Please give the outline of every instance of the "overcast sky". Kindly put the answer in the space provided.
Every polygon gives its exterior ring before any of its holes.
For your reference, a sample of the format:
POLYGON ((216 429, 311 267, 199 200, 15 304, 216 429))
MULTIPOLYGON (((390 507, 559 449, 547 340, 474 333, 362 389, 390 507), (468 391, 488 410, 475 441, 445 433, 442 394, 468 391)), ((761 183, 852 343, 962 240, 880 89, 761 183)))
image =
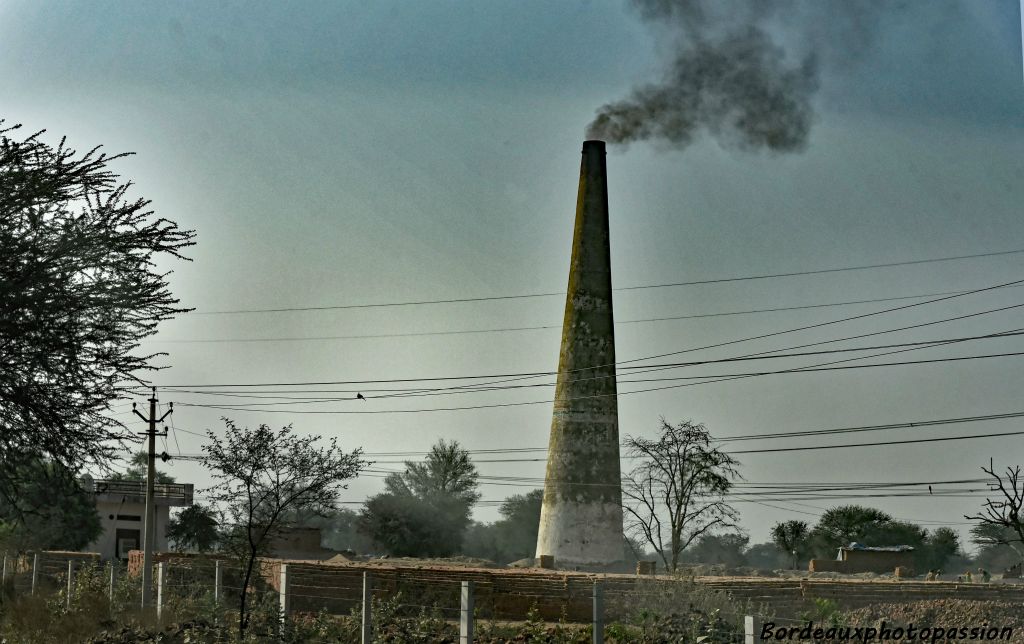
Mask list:
MULTIPOLYGON (((671 35, 647 24, 625 0, 565 2, 47 2, 0 0, 0 118, 69 137, 72 146, 138 153, 115 166, 162 215, 198 232, 191 263, 167 263, 174 292, 198 311, 167 324, 147 347, 170 353, 156 385, 188 385, 348 381, 553 371, 557 365, 561 296, 450 304, 253 314, 214 314, 218 311, 365 304, 560 292, 566 285, 583 129, 599 107, 658 77, 671 52, 671 35), (536 327, 543 329, 471 334, 400 336, 394 334, 536 327), (227 339, 334 338, 240 343, 227 339)), ((917 0, 882 10, 868 37, 824 59, 809 146, 798 155, 737 151, 704 136, 684 152, 646 143, 610 149, 608 160, 614 285, 620 287, 797 271, 1024 249, 1024 84, 1019 0, 917 0)), ((719 437, 1024 411, 1021 356, 919 365, 775 375, 631 394, 633 390, 688 382, 627 383, 620 372, 620 434, 654 436, 660 418, 703 422, 719 437)), ((650 322, 637 320, 969 290, 1024 279, 1024 253, 960 261, 776 279, 616 292, 617 351, 620 361, 673 352, 891 308, 923 299, 768 313, 650 322)), ((221 430, 223 414, 245 424, 287 425, 371 452, 426 449, 439 438, 456 439, 470 449, 545 447, 550 423, 551 403, 412 413, 375 413, 551 400, 553 386, 483 393, 369 400, 217 410, 183 403, 232 404, 269 401, 164 391, 159 398, 176 403, 175 426, 188 431, 221 430)), ((1024 436, 740 456, 747 483, 935 481, 978 478, 991 456, 998 467, 1024 462, 1024 436)), ((1024 303, 1024 288, 1007 288, 825 327, 684 354, 675 359, 715 359, 869 333, 1024 303)), ((976 335, 1024 328, 1024 308, 821 347, 853 347, 976 335)), ((793 440, 729 443, 730 450, 1007 432, 1023 429, 1021 419, 793 440)), ((955 525, 982 500, 939 496, 863 500, 902 518, 955 525)), ((815 519, 833 500, 738 502, 753 542, 763 541, 777 519, 815 519)), ((1022 340, 1011 337, 922 350, 847 364, 929 359, 1024 351, 1022 340)), ((712 365, 633 377, 654 378, 761 371, 847 358, 843 355, 712 365)), ((485 476, 543 477, 544 453, 529 453, 535 462, 480 462, 485 476)), ((356 503, 382 488, 381 478, 365 476, 352 483, 343 500, 356 503)), ((176 462, 170 473, 202 487, 210 479, 195 463, 176 462)), ((202 438, 178 431, 167 451, 198 454, 202 438)), ((485 485, 482 498, 493 501, 534 486, 485 485)), ((803 44, 791 31, 779 35, 794 50, 803 44)), ((475 516, 493 521, 494 507, 480 507, 475 516)), ((413 387, 402 383, 324 389, 413 387)))

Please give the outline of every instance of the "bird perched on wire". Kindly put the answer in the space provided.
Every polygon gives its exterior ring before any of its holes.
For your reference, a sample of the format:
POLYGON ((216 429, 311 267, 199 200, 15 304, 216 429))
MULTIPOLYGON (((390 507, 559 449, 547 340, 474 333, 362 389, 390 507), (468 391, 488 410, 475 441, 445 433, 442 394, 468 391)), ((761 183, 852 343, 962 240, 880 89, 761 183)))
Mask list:
POLYGON ((930 484, 928 487, 929 493, 930 495, 934 493, 932 491, 932 487, 930 484))
POLYGON ((357 392, 357 394, 356 399, 365 401, 366 399, 361 393, 357 392))

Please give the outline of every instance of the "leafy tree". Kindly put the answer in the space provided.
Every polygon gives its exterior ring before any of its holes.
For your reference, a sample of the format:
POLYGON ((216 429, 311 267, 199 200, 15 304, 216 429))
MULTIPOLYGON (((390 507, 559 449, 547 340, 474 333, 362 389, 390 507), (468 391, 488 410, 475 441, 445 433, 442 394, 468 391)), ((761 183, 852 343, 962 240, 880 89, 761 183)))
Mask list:
POLYGON ((460 447, 457 441, 447 442, 442 439, 433 446, 423 462, 405 461, 405 473, 394 473, 385 478, 385 486, 388 492, 397 495, 410 495, 425 500, 435 497, 449 498, 462 502, 468 511, 481 495, 477 492, 478 474, 466 450, 460 447))
POLYGON ((919 550, 923 548, 929 537, 928 530, 912 522, 893 520, 872 527, 866 534, 864 538, 864 544, 871 546, 902 545, 909 545, 919 550))
POLYGON ((199 504, 193 504, 179 511, 168 523, 166 531, 167 538, 180 550, 206 552, 213 550, 219 539, 219 523, 218 518, 212 508, 199 504))
POLYGON ((463 553, 472 556, 480 557, 501 563, 506 563, 531 557, 535 550, 543 493, 543 489, 537 489, 524 494, 517 494, 506 498, 498 510, 502 519, 490 524, 474 523, 469 526, 464 539, 463 553))
POLYGON ((1008 467, 1005 473, 1001 475, 995 471, 994 466, 990 460, 990 466, 980 468, 994 480, 989 485, 993 492, 999 492, 994 498, 988 498, 984 504, 982 511, 974 515, 964 515, 969 520, 979 521, 978 530, 972 530, 975 542, 981 545, 1004 545, 1013 549, 1024 562, 1024 479, 1021 478, 1021 466, 1008 467))
POLYGON ((390 554, 395 556, 440 557, 448 556, 458 551, 466 528, 445 520, 451 509, 438 511, 437 507, 410 495, 399 495, 384 493, 367 499, 360 515, 360 530, 372 538, 390 554))
POLYGON ((503 552, 502 560, 512 561, 532 556, 535 552, 543 497, 543 489, 536 489, 524 494, 519 494, 507 497, 498 509, 502 519, 496 523, 498 533, 498 541, 503 552))
POLYGON ((463 537, 462 554, 471 557, 479 558, 501 563, 509 563, 517 559, 507 557, 509 556, 500 543, 500 530, 497 525, 501 522, 486 523, 471 521, 463 537))
POLYGON ((793 565, 793 555, 789 552, 783 550, 776 543, 761 543, 749 547, 744 554, 748 565, 752 567, 764 570, 773 570, 787 568, 793 565))
POLYGON ((32 460, 25 462, 4 465, 9 475, 18 477, 21 495, 14 501, 0 498, 0 541, 13 550, 80 550, 96 539, 102 530, 91 488, 91 479, 80 480, 69 470, 62 465, 51 461, 32 460))
POLYGON ((892 517, 881 510, 855 505, 847 505, 829 509, 820 518, 811 535, 812 547, 817 556, 823 558, 834 558, 839 547, 848 546, 851 542, 866 543, 868 537, 882 526, 892 522, 892 517))
POLYGON ((684 553, 686 561, 710 564, 722 564, 732 567, 738 567, 746 564, 745 551, 749 542, 749 536, 741 534, 730 533, 721 535, 707 534, 701 535, 691 547, 684 553))
POLYGON ((941 527, 931 532, 912 522, 894 520, 889 514, 877 509, 854 505, 831 508, 821 518, 811 534, 812 545, 818 556, 824 558, 833 558, 838 548, 855 541, 868 546, 908 545, 913 548, 914 567, 919 570, 943 569, 948 562, 960 555, 959 538, 956 532, 949 528, 941 527))
POLYGON ((455 441, 448 443, 442 439, 434 445, 423 462, 405 461, 405 472, 389 474, 385 480, 385 492, 369 499, 361 510, 360 529, 392 554, 407 556, 446 556, 460 550, 470 519, 471 508, 479 498, 477 487, 478 474, 467 452, 455 441))
MULTIPOLYGON (((106 156, 95 148, 81 155, 61 141, 55 148, 41 141, 42 131, 23 138, 13 138, 18 126, 4 128, 0 120, 0 271, 0 452, 0 463, 18 463, 37 459, 50 460, 73 472, 90 463, 105 464, 120 444, 134 437, 110 410, 128 386, 143 384, 142 373, 159 367, 153 361, 162 354, 139 352, 139 342, 154 333, 159 323, 184 311, 168 289, 167 274, 156 271, 156 262, 166 257, 184 259, 180 253, 193 244, 194 232, 179 229, 174 222, 154 217, 147 200, 126 198, 129 186, 108 168, 110 163, 127 155, 106 156)), ((0 494, 18 508, 18 467, 0 469, 0 494)))
POLYGON ((326 547, 336 550, 347 550, 362 554, 369 553, 374 550, 375 543, 358 529, 359 513, 349 508, 338 508, 327 516, 323 517, 312 516, 301 521, 301 525, 321 528, 321 543, 326 547))
POLYGON ((364 464, 359 449, 347 454, 338 449, 335 438, 325 447, 318 447, 316 438, 294 436, 290 425, 276 431, 263 424, 256 429, 240 428, 225 418, 226 432, 223 439, 208 430, 209 443, 203 446, 203 464, 212 471, 216 484, 210 490, 211 501, 223 508, 229 528, 223 535, 224 550, 235 556, 244 571, 239 598, 239 640, 244 640, 248 621, 246 606, 248 590, 257 558, 264 554, 274 538, 293 525, 294 517, 305 510, 324 516, 333 511, 336 498, 348 479, 355 477, 364 464))
POLYGON ((652 547, 670 571, 677 570, 681 554, 691 543, 712 530, 736 527, 737 513, 724 499, 734 479, 739 477, 736 459, 710 445, 711 436, 704 425, 685 422, 673 426, 661 418, 661 437, 657 441, 627 436, 626 443, 629 456, 639 459, 637 466, 625 477, 623 488, 628 534, 642 540, 652 547))
MULTIPOLYGON (((865 537, 865 544, 875 546, 898 545, 908 545, 914 548, 913 555, 914 567, 918 570, 929 570, 942 568, 948 555, 944 552, 948 544, 932 543, 932 534, 922 527, 910 522, 894 520, 875 527, 865 537)), ((943 533, 938 536, 943 539, 947 534, 943 533)), ((954 553, 956 549, 956 541, 954 541, 954 553)))
POLYGON ((960 554, 959 534, 953 529, 946 527, 940 527, 929 533, 923 545, 922 553, 915 562, 919 570, 938 570, 945 569, 948 563, 960 554))
MULTIPOLYGON (((148 473, 147 452, 135 452, 129 462, 129 466, 125 472, 117 472, 109 476, 110 480, 121 481, 145 481, 148 473)), ((174 477, 166 473, 156 469, 155 483, 162 484, 171 484, 177 482, 174 477)))
POLYGON ((789 556, 794 569, 799 568, 799 560, 807 558, 810 546, 810 530, 806 522, 797 520, 791 520, 783 522, 776 523, 771 530, 772 543, 789 556))

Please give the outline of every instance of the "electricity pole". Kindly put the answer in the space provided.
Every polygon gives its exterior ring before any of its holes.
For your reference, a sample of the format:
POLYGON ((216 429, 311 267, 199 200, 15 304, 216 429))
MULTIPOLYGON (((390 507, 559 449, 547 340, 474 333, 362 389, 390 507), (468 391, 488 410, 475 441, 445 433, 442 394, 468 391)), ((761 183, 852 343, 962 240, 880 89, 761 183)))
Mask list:
MULTIPOLYGON (((148 436, 148 447, 145 513, 143 527, 143 559, 141 604, 144 609, 152 603, 152 557, 154 548, 156 527, 154 498, 155 466, 155 437, 157 436, 156 425, 173 412, 173 403, 170 403, 168 411, 158 419, 156 415, 156 387, 152 391, 152 396, 149 400, 150 406, 149 417, 143 416, 135 407, 133 402, 133 412, 149 425, 148 431, 141 435, 148 436)), ((159 435, 166 436, 166 431, 159 435)))

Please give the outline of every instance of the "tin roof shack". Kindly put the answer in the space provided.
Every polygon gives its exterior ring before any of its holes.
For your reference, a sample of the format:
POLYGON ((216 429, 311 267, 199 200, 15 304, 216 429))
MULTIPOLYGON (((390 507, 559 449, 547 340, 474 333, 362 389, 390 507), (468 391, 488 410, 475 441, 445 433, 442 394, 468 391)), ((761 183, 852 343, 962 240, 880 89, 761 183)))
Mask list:
MULTIPOLYGON (((128 560, 128 551, 140 548, 142 543, 143 518, 145 513, 145 481, 129 480, 101 480, 93 481, 96 508, 101 520, 102 533, 86 550, 98 552, 104 561, 113 559, 128 560)), ((157 551, 167 550, 166 528, 169 521, 170 506, 190 506, 193 501, 193 484, 154 484, 155 526, 155 547, 157 551)))
POLYGON ((909 572, 913 567, 913 547, 907 545, 885 546, 867 546, 854 542, 848 546, 840 547, 835 560, 812 559, 809 568, 810 572, 836 572, 849 574, 869 572, 883 574, 893 574, 898 566, 909 572))

